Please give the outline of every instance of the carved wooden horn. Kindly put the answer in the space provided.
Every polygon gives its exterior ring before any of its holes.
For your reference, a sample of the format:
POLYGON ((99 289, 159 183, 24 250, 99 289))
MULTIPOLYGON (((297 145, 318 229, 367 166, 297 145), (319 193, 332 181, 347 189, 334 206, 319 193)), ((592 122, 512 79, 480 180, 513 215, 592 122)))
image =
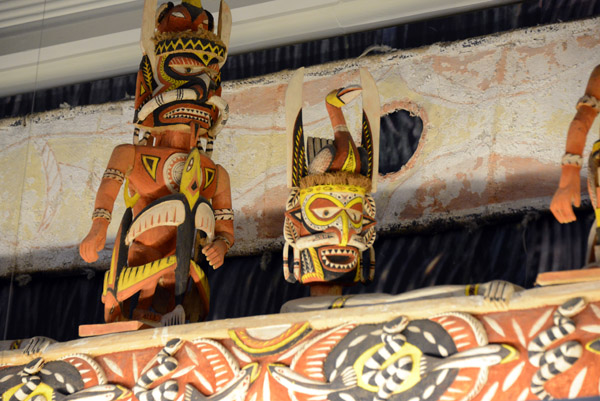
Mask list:
POLYGON ((294 74, 288 85, 285 98, 286 118, 287 156, 287 184, 289 188, 298 187, 300 183, 300 179, 308 174, 308 169, 306 159, 302 120, 302 88, 304 76, 304 68, 300 68, 294 74))
MULTIPOLYGON (((217 30, 217 34, 224 44, 227 50, 229 49, 229 45, 231 33, 232 22, 232 18, 230 9, 227 3, 223 0, 221 0, 219 12, 218 26, 217 30)), ((223 61, 219 63, 220 69, 224 64, 227 57, 227 51, 225 57, 223 61)))
POLYGON ((367 151, 368 161, 368 167, 367 176, 372 182, 372 193, 376 192, 376 187, 378 174, 379 154, 380 123, 381 111, 379 95, 375 81, 367 69, 363 67, 360 71, 361 85, 363 89, 362 93, 363 107, 362 136, 361 134, 361 147, 367 151))
POLYGON ((141 44, 142 52, 149 57, 150 62, 154 71, 156 71, 156 64, 155 45, 152 39, 154 35, 156 20, 156 16, 157 0, 145 0, 143 13, 141 33, 141 44))

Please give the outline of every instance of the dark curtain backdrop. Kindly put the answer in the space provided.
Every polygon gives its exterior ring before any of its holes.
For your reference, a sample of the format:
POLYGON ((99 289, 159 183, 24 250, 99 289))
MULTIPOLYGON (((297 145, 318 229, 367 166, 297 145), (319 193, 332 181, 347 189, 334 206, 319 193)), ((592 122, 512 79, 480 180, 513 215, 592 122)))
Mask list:
MULTIPOLYGON (((497 279, 503 279, 530 288, 539 272, 577 268, 583 265, 588 231, 594 217, 589 206, 578 211, 578 222, 560 226, 548 212, 525 213, 471 220, 468 224, 434 224, 392 234, 380 234, 376 242, 377 272, 375 281, 371 285, 352 287, 348 292, 379 292, 396 293, 432 285, 477 283, 497 279)), ((600 0, 565 0, 551 1, 535 0, 432 20, 271 49, 230 57, 222 73, 225 80, 238 79, 358 56, 372 45, 387 46, 398 49, 416 47, 442 41, 452 41, 515 29, 600 15, 600 0)), ((58 274, 40 274, 0 278, 0 335, 7 339, 44 335, 63 341, 76 338, 78 325, 103 322, 103 307, 100 301, 103 273, 85 268, 82 261, 82 269, 58 274)), ((229 258, 220 270, 207 272, 212 288, 210 320, 277 312, 284 301, 308 295, 308 289, 284 282, 281 270, 281 252, 270 252, 263 255, 229 258)), ((30 93, 0 99, 0 117, 12 117, 56 108, 65 103, 72 106, 122 100, 134 94, 135 74, 122 76, 30 93)), ((382 123, 382 132, 395 146, 382 146, 382 168, 386 171, 397 170, 412 153, 421 129, 419 123, 402 116, 389 116, 382 123)))

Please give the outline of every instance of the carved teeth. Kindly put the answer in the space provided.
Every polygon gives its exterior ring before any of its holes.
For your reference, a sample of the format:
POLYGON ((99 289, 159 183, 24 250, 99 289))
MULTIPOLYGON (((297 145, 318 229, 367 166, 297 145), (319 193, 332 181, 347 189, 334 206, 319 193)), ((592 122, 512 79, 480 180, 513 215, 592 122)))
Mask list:
POLYGON ((354 268, 356 266, 358 259, 358 254, 356 250, 351 248, 327 248, 321 250, 321 259, 325 265, 327 267, 331 269, 341 269, 345 270, 354 268), (346 263, 337 263, 332 261, 328 256, 345 257, 349 261, 346 263))
POLYGON ((178 108, 165 113, 164 117, 169 119, 182 118, 187 118, 201 121, 205 122, 209 122, 211 116, 206 112, 201 110, 190 108, 178 108))

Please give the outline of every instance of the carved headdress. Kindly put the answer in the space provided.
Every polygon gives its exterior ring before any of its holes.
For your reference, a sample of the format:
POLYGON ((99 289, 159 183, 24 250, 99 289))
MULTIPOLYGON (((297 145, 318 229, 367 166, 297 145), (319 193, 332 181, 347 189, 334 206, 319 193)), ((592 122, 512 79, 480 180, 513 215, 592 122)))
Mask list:
POLYGON ((142 142, 162 130, 171 129, 190 130, 196 140, 207 135, 210 145, 227 120, 228 110, 226 102, 220 98, 221 88, 220 69, 226 61, 231 28, 231 13, 226 3, 221 1, 218 26, 215 33, 214 20, 212 14, 203 8, 200 0, 184 0, 178 6, 170 2, 156 10, 157 0, 146 0, 144 10, 141 43, 144 54, 138 73, 136 92, 134 125, 144 133, 143 138, 137 137, 134 142, 142 142))
POLYGON ((374 271, 374 253, 372 247, 375 237, 375 203, 369 192, 375 191, 378 166, 379 128, 380 114, 379 97, 375 82, 367 70, 362 67, 360 74, 362 87, 354 85, 332 91, 326 96, 326 104, 334 132, 334 141, 308 137, 308 146, 305 146, 304 131, 302 120, 302 97, 303 69, 298 70, 291 80, 286 93, 286 120, 288 143, 288 164, 287 183, 291 190, 286 209, 284 232, 286 243, 284 254, 284 275, 289 282, 299 281, 307 284, 329 282, 340 284, 372 280, 374 271), (341 107, 362 93, 363 99, 361 146, 357 148, 346 125, 341 107), (289 247, 293 247, 294 256, 290 267, 289 247))

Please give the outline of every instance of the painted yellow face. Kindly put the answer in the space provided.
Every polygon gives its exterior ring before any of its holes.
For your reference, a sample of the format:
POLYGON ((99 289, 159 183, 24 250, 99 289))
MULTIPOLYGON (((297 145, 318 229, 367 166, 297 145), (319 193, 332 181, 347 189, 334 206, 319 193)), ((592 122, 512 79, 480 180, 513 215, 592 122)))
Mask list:
POLYGON ((299 254, 300 278, 302 283, 335 281, 352 282, 361 280, 361 266, 362 254, 373 244, 368 244, 363 231, 373 226, 374 222, 372 214, 364 211, 371 211, 372 200, 362 187, 347 185, 317 185, 302 189, 293 196, 292 203, 288 205, 287 215, 290 222, 296 227, 293 231, 297 233, 291 241, 299 254))
POLYGON ((365 192, 363 188, 346 185, 323 185, 306 188, 300 191, 300 201, 303 221, 308 228, 317 232, 330 232, 337 235, 337 246, 347 246, 353 236, 361 234, 363 223, 363 213, 365 192))

